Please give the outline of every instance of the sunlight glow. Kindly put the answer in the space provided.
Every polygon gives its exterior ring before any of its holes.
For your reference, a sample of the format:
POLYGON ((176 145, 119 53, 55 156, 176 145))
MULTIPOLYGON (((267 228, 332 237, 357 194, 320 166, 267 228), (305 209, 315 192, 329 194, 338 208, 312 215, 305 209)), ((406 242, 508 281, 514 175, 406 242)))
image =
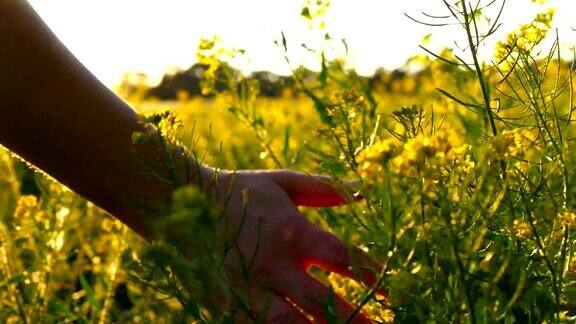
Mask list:
MULTIPOLYGON (((186 68, 194 63, 196 47, 200 38, 219 35, 227 46, 245 49, 249 60, 240 68, 244 71, 265 70, 286 74, 290 71, 275 43, 283 30, 291 49, 289 53, 292 62, 310 64, 307 60, 307 51, 300 47, 301 43, 314 44, 319 40, 318 33, 311 32, 300 13, 304 1, 256 0, 214 0, 210 1, 190 0, 29 0, 51 28, 77 57, 102 81, 109 86, 116 84, 125 71, 138 71, 148 74, 152 83, 157 81, 165 72, 175 68, 186 68)), ((447 14, 440 0, 412 0, 394 1, 372 0, 333 0, 327 18, 327 30, 333 38, 345 38, 349 46, 349 60, 360 74, 371 74, 377 67, 398 68, 411 55, 422 52, 418 47, 425 35, 433 33, 431 46, 435 49, 454 44, 454 40, 462 40, 461 32, 453 28, 433 28, 417 24, 406 17, 404 13, 420 17, 422 12, 447 14)), ((507 3, 501 34, 513 29, 520 23, 529 21, 541 8, 527 0, 512 0, 507 3)), ((558 0, 546 4, 558 8, 555 24, 562 39, 573 44, 576 39, 576 26, 571 16, 576 10, 576 1, 558 0)))

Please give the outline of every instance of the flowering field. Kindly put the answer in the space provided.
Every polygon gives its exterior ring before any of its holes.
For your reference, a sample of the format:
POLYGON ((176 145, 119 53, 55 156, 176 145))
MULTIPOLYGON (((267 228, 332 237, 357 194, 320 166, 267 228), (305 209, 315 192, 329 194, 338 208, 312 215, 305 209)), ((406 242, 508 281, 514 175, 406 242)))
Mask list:
MULTIPOLYGON (((455 322, 478 323, 502 321, 506 323, 567 322, 576 321, 576 157, 574 117, 574 60, 559 59, 559 43, 541 46, 549 31, 554 12, 547 9, 497 43, 492 61, 483 63, 477 54, 499 18, 486 25, 481 8, 463 7, 459 1, 449 5, 453 16, 446 18, 459 21, 469 41, 465 58, 448 49, 434 55, 412 58, 424 67, 420 73, 391 81, 387 89, 375 89, 344 64, 345 58, 328 60, 319 52, 320 73, 312 75, 295 68, 290 92, 277 99, 259 96, 260 87, 225 64, 226 58, 240 54, 222 49, 216 40, 205 40, 199 49, 199 59, 208 66, 202 86, 208 98, 182 96, 178 101, 143 100, 142 92, 118 90, 143 115, 168 110, 186 126, 176 130, 175 136, 204 163, 225 169, 289 168, 332 176, 343 187, 353 179, 363 200, 338 208, 301 210, 309 219, 369 253, 384 265, 378 283, 386 292, 385 298, 374 293, 380 287, 365 287, 315 268, 313 273, 377 322, 455 322), (225 87, 217 90, 215 84, 224 81, 225 87)), ((116 220, 3 150, 0 157, 0 322, 29 323, 75 320, 82 322, 225 322, 230 314, 214 312, 196 296, 203 279, 217 281, 218 263, 208 257, 194 256, 185 264, 176 247, 162 244, 147 245, 116 220), (198 271, 202 280, 191 275, 189 270, 198 271)), ((187 212, 192 233, 211 241, 210 205, 195 191, 187 187, 175 196, 175 214, 187 212)), ((313 22, 321 18, 323 8, 311 5, 302 13, 313 22)), ((160 126, 177 126, 178 122, 168 118, 160 126)), ((288 41, 278 45, 286 50, 288 41)))

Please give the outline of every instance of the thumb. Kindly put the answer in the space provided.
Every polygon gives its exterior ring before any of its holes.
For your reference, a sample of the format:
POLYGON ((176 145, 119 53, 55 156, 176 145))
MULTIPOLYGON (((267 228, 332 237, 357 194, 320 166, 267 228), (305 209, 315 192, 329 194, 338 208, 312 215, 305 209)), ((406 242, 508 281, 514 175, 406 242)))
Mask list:
POLYGON ((350 201, 356 200, 362 198, 354 194, 355 190, 352 188, 358 186, 358 183, 354 182, 349 183, 347 189, 345 185, 338 185, 330 176, 312 175, 290 170, 276 170, 269 173, 271 177, 279 186, 285 190, 295 205, 299 206, 318 207, 326 207, 344 204, 350 201))

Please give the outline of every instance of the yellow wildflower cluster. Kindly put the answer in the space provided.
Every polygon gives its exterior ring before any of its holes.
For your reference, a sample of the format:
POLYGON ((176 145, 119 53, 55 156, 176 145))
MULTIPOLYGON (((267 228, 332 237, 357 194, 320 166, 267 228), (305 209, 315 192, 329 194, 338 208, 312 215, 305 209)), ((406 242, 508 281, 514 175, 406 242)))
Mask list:
POLYGON ((470 151, 471 147, 463 142, 461 134, 454 132, 450 132, 442 130, 430 135, 420 134, 406 143, 401 154, 394 158, 392 162, 397 173, 404 174, 409 173, 415 167, 426 175, 435 178, 441 175, 446 175, 451 172, 458 171, 466 173, 470 171, 476 164, 471 160, 470 151))
POLYGON ((517 239, 526 239, 530 237, 532 233, 532 231, 530 225, 526 221, 520 220, 514 220, 513 222, 514 230, 514 234, 517 239))
POLYGON ((527 171, 531 161, 535 158, 537 151, 536 141, 539 135, 538 129, 518 128, 511 130, 506 130, 491 139, 491 150, 488 154, 488 158, 492 160, 499 159, 515 159, 514 168, 523 173, 527 171))
POLYGON ((327 113, 329 116, 343 118, 350 120, 356 119, 357 115, 358 107, 362 107, 367 105, 367 101, 365 97, 352 90, 337 91, 335 94, 331 96, 331 103, 327 107, 327 113))
POLYGON ((505 130, 499 135, 492 138, 492 146, 496 152, 507 157, 511 156, 515 157, 523 155, 528 147, 534 144, 539 134, 537 129, 517 128, 510 130, 505 130))
POLYGON ((384 169, 384 165, 390 161, 393 167, 393 172, 398 175, 411 176, 422 176, 433 179, 453 173, 460 175, 468 174, 475 166, 470 154, 471 147, 462 141, 462 137, 458 133, 441 130, 431 135, 420 134, 413 138, 403 145, 392 138, 377 142, 372 145, 358 155, 359 173, 364 177, 375 175, 381 177, 384 169))
POLYGON ((576 227, 576 213, 570 211, 566 211, 560 215, 560 220, 569 227, 576 227))
POLYGON ((516 54, 521 53, 528 53, 545 38, 552 25, 553 18, 555 13, 554 9, 548 9, 547 11, 540 13, 529 23, 521 25, 520 27, 507 35, 505 40, 500 41, 496 44, 494 57, 503 70, 509 70, 516 59, 516 54))
POLYGON ((381 175, 384 171, 384 165, 401 150, 401 143, 394 138, 389 138, 384 140, 376 142, 365 149, 366 150, 361 151, 357 158, 359 165, 359 172, 362 177, 368 177, 372 175, 381 175))
POLYGON ((24 195, 26 196, 22 196, 18 199, 14 213, 14 217, 17 219, 21 219, 26 216, 30 215, 30 212, 37 206, 38 202, 36 197, 32 195, 24 195))
POLYGON ((568 270, 567 272, 571 274, 575 274, 576 276, 576 255, 573 255, 571 260, 569 264, 568 265, 568 270))
MULTIPOLYGON (((367 289, 352 280, 347 279, 335 273, 331 273, 328 278, 335 293, 342 296, 348 296, 353 300, 349 300, 354 304, 357 304, 363 296, 367 289)), ((365 305, 362 310, 370 318, 378 323, 394 323, 395 313, 390 308, 390 303, 385 297, 375 296, 376 297, 365 305)))

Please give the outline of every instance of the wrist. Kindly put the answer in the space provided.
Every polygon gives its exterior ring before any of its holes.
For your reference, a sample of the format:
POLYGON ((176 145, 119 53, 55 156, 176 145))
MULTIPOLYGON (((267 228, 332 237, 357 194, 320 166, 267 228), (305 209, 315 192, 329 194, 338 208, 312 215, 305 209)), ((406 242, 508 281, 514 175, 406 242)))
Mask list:
POLYGON ((211 167, 207 165, 201 164, 197 162, 192 158, 190 158, 190 166, 193 170, 189 172, 190 175, 189 184, 197 186, 203 192, 208 195, 214 185, 215 179, 218 172, 216 169, 211 167))

